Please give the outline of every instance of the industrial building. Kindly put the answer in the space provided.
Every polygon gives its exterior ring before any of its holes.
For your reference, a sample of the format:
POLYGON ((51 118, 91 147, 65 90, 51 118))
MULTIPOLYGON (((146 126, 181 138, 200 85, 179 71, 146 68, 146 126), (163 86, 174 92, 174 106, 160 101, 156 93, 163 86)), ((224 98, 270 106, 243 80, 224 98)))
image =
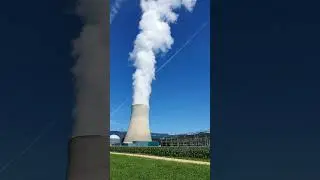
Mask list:
POLYGON ((200 132, 183 134, 176 135, 172 135, 160 138, 160 145, 163 146, 210 146, 210 130, 206 131, 204 131, 200 132))
MULTIPOLYGON (((114 146, 118 145, 123 144, 125 137, 127 133, 128 132, 122 131, 111 131, 109 132, 110 136, 110 145, 114 146), (116 143, 118 142, 117 138, 119 137, 120 144, 116 143)), ((169 136, 169 134, 161 133, 151 133, 151 137, 152 141, 155 141, 160 143, 160 140, 161 138, 169 136)))
POLYGON ((115 136, 110 137, 110 145, 114 145, 135 146, 210 146, 210 129, 205 131, 200 131, 200 132, 175 135, 151 133, 149 127, 149 107, 146 105, 140 104, 132 105, 131 115, 129 127, 127 132, 123 132, 113 133, 113 135, 117 135, 117 137, 115 136))
MULTIPOLYGON (((153 142, 157 142, 162 146, 210 146, 210 130, 206 130, 208 131, 203 131, 190 133, 182 134, 171 135, 163 133, 151 133, 151 137, 153 142)), ((111 131, 110 134, 111 134, 110 139, 110 145, 114 146, 117 145, 121 145, 123 142, 126 135, 126 132, 122 131, 111 131)))
POLYGON ((118 135, 114 134, 110 135, 110 145, 120 145, 121 143, 121 139, 118 135))

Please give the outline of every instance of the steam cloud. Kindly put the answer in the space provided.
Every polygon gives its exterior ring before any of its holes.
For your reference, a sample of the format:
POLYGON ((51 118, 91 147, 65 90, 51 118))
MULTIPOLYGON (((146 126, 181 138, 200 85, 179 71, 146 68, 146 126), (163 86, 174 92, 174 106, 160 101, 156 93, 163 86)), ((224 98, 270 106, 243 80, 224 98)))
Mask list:
POLYGON ((106 87, 106 83, 109 77, 107 75, 108 62, 107 62, 109 47, 107 47, 109 28, 107 28, 107 24, 109 24, 107 11, 109 7, 107 0, 79 0, 76 13, 83 19, 84 24, 78 39, 74 40, 73 45, 73 55, 76 60, 76 64, 73 68, 72 71, 76 80, 77 101, 76 108, 76 119, 74 133, 76 135, 100 135, 106 128, 104 123, 105 123, 107 119, 106 109, 109 103, 107 97, 109 88, 106 87))
POLYGON ((139 25, 140 33, 138 34, 134 43, 134 47, 133 51, 129 55, 130 59, 134 61, 133 65, 137 69, 133 75, 133 104, 140 104, 149 105, 149 100, 151 92, 151 84, 155 77, 155 73, 156 55, 159 53, 164 53, 168 51, 171 47, 174 41, 171 35, 171 32, 169 24, 177 22, 178 14, 173 11, 182 7, 180 6, 184 6, 187 10, 191 12, 196 3, 197 0, 140 0, 140 6, 142 10, 142 16, 139 25))

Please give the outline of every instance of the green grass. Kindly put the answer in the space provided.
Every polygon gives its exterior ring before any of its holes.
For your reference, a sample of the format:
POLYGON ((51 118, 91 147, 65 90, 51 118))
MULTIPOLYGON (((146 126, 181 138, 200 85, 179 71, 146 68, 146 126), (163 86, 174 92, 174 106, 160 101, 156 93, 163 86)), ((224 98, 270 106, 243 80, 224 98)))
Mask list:
MULTIPOLYGON (((189 160, 197 161, 206 162, 210 162, 210 159, 193 158, 185 157, 180 157, 164 156, 160 156, 158 157, 172 158, 176 159, 189 160)), ((155 156, 155 155, 144 153, 128 153, 129 154, 133 154, 144 155, 155 156)), ((127 152, 119 152, 121 153, 125 153, 127 152)), ((116 151, 112 151, 110 152, 114 152, 116 151)))
POLYGON ((111 180, 210 180, 210 166, 206 165, 201 165, 184 163, 161 160, 150 159, 139 157, 135 157, 122 155, 110 154, 111 158, 110 164, 111 166, 111 180))

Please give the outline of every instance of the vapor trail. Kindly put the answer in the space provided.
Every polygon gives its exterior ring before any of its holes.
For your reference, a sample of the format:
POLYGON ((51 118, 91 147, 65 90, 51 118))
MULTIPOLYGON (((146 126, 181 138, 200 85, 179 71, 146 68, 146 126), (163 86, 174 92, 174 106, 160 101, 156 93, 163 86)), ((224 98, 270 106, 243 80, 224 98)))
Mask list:
POLYGON ((111 7, 110 18, 110 24, 112 24, 112 23, 119 11, 119 8, 120 10, 122 3, 126 0, 115 0, 115 1, 111 7))
POLYGON ((112 111, 110 117, 112 117, 114 113, 115 113, 120 110, 125 103, 130 99, 128 98, 126 98, 125 101, 122 102, 117 108, 112 111))
POLYGON ((53 127, 56 122, 57 121, 53 121, 46 126, 48 127, 43 128, 39 135, 22 151, 15 157, 13 158, 0 168, 0 174, 4 172, 9 166, 15 162, 30 150, 39 140, 43 135, 53 127))
POLYGON ((178 50, 167 60, 156 70, 156 73, 163 69, 168 63, 170 63, 173 58, 178 54, 193 41, 196 36, 207 26, 207 22, 205 23, 190 37, 178 50))
MULTIPOLYGON (((193 42, 193 41, 202 31, 208 24, 206 21, 200 28, 193 33, 191 37, 187 39, 187 40, 180 48, 176 50, 174 54, 169 57, 156 71, 156 73, 159 73, 159 71, 166 67, 168 63, 169 63, 182 51, 189 45, 193 42)), ((128 96, 120 105, 111 112, 111 116, 112 116, 117 113, 130 98, 128 96)))
POLYGON ((137 69, 133 75, 133 104, 140 104, 149 105, 149 99, 151 92, 151 86, 152 82, 155 78, 155 71, 156 57, 158 53, 166 53, 171 47, 174 42, 174 40, 171 34, 171 30, 169 25, 176 22, 178 18, 178 14, 173 11, 180 8, 183 6, 189 11, 191 12, 196 3, 196 0, 141 0, 140 5, 142 12, 142 16, 139 25, 140 33, 138 34, 134 43, 134 48, 130 54, 130 59, 134 61, 134 67, 137 69))

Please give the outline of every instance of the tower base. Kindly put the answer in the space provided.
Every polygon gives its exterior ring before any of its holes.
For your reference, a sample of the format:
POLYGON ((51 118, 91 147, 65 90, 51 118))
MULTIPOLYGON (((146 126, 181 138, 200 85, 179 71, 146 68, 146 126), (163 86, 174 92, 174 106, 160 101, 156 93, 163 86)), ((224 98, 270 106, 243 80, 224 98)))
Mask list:
POLYGON ((70 140, 69 145, 69 164, 67 172, 67 180, 106 180, 110 179, 109 176, 109 151, 108 138, 104 136, 81 136, 79 137, 75 137, 70 140))
POLYGON ((156 147, 160 146, 160 143, 156 141, 135 141, 128 143, 124 143, 124 146, 133 147, 156 147))

